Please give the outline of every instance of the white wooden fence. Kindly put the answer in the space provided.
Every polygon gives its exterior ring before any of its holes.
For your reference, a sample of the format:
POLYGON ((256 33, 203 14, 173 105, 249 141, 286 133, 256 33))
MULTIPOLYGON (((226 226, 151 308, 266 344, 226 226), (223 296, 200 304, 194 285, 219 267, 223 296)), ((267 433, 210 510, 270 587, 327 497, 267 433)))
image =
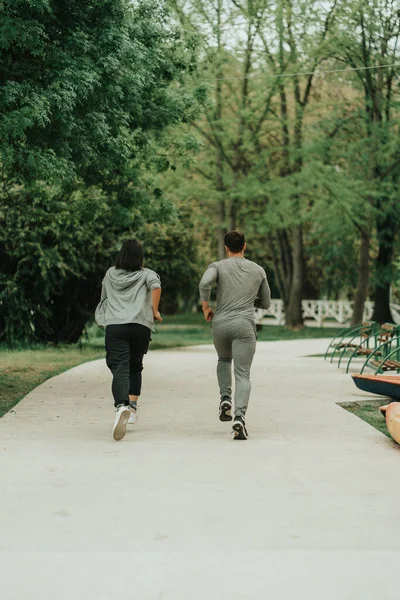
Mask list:
MULTIPOLYGON (((308 300, 302 302, 303 317, 306 325, 321 327, 326 326, 349 325, 353 311, 353 301, 308 300)), ((266 311, 261 309, 256 309, 256 321, 258 324, 279 325, 284 325, 285 321, 285 316, 283 302, 282 300, 272 300, 270 308, 266 311)), ((366 322, 372 318, 374 302, 367 301, 365 305, 364 316, 366 322)), ((391 310, 394 321, 400 324, 400 305, 395 304, 391 304, 391 310)))

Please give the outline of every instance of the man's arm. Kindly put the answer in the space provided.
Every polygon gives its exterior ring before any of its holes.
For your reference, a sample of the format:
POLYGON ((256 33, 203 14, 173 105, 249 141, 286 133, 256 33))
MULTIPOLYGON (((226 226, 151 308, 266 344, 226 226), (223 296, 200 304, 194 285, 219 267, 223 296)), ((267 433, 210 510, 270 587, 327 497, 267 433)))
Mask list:
POLYGON ((265 277, 262 282, 259 289, 258 296, 257 304, 257 308, 268 309, 271 303, 271 294, 269 285, 265 274, 265 277))
POLYGON ((210 298, 212 286, 217 280, 218 273, 216 265, 213 262, 208 268, 205 273, 204 273, 199 285, 200 296, 202 304, 203 313, 206 320, 211 321, 214 315, 212 310, 209 305, 210 298))

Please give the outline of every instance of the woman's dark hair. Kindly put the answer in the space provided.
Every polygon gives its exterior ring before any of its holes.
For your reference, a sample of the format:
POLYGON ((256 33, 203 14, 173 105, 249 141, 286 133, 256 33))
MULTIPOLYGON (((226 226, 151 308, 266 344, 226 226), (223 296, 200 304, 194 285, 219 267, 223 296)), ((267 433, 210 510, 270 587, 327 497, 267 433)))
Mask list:
POLYGON ((238 253, 242 251, 244 247, 245 243, 245 237, 243 233, 237 230, 233 230, 225 234, 224 239, 224 243, 227 248, 233 253, 238 253))
POLYGON ((124 242, 120 250, 116 260, 115 267, 118 269, 122 269, 128 271, 137 271, 141 269, 143 265, 143 260, 144 256, 142 244, 138 241, 134 239, 132 239, 124 242))

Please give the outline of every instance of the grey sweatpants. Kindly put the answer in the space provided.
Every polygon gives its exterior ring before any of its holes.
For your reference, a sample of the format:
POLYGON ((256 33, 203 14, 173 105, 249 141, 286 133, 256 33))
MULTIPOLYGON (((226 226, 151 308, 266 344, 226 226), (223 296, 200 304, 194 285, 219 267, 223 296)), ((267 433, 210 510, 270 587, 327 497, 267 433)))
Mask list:
POLYGON ((233 359, 234 365, 235 387, 235 394, 234 403, 236 416, 244 416, 247 409, 251 389, 250 376, 250 371, 256 347, 256 331, 255 326, 250 320, 241 318, 234 318, 217 323, 213 323, 212 328, 214 345, 218 354, 217 374, 221 397, 226 396, 232 397, 232 373, 231 364, 233 359))

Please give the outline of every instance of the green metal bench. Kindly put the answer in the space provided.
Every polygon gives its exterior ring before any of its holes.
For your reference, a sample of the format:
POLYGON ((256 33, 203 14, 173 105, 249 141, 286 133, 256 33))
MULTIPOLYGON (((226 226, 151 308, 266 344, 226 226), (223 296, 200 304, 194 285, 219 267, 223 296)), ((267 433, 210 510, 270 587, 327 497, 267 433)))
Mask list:
POLYGON ((372 364, 377 367, 375 374, 383 373, 383 372, 392 370, 398 372, 400 371, 400 336, 396 338, 396 348, 390 351, 388 355, 378 364, 375 360, 372 364), (392 357, 396 357, 394 361, 392 357))
MULTIPOLYGON (((360 342, 360 343, 352 352, 347 364, 346 372, 348 374, 353 358, 363 356, 370 357, 379 346, 382 349, 375 355, 377 356, 384 355, 384 353, 390 346, 391 339, 400 334, 400 328, 394 324, 390 323, 385 323, 380 328, 378 327, 372 332, 370 336, 360 342), (374 339, 374 348, 370 348, 370 342, 374 339)), ((340 367, 340 360, 339 365, 340 367)))
POLYGON ((349 335, 344 337, 336 346, 331 358, 331 364, 339 354, 339 366, 344 355, 349 352, 358 347, 360 343, 364 341, 373 334, 377 327, 376 323, 364 323, 349 335))
POLYGON ((352 335, 354 331, 356 331, 360 327, 362 326, 359 326, 351 328, 348 327, 343 329, 338 332, 336 336, 332 339, 326 351, 324 356, 324 360, 326 360, 330 350, 337 347, 344 339, 350 335, 352 335), (339 343, 335 344, 336 340, 340 340, 339 343))
POLYGON ((330 361, 332 363, 336 353, 348 345, 347 339, 354 340, 364 328, 370 324, 368 323, 364 323, 353 327, 348 327, 343 329, 333 338, 328 347, 325 353, 324 360, 328 357, 330 350, 334 350, 330 361))
POLYGON ((397 325, 395 335, 380 345, 369 355, 362 368, 360 374, 364 372, 367 367, 376 367, 375 373, 381 373, 387 370, 400 370, 400 329, 397 325), (391 360, 394 355, 396 355, 396 360, 391 360), (394 343, 395 348, 392 347, 394 343))

